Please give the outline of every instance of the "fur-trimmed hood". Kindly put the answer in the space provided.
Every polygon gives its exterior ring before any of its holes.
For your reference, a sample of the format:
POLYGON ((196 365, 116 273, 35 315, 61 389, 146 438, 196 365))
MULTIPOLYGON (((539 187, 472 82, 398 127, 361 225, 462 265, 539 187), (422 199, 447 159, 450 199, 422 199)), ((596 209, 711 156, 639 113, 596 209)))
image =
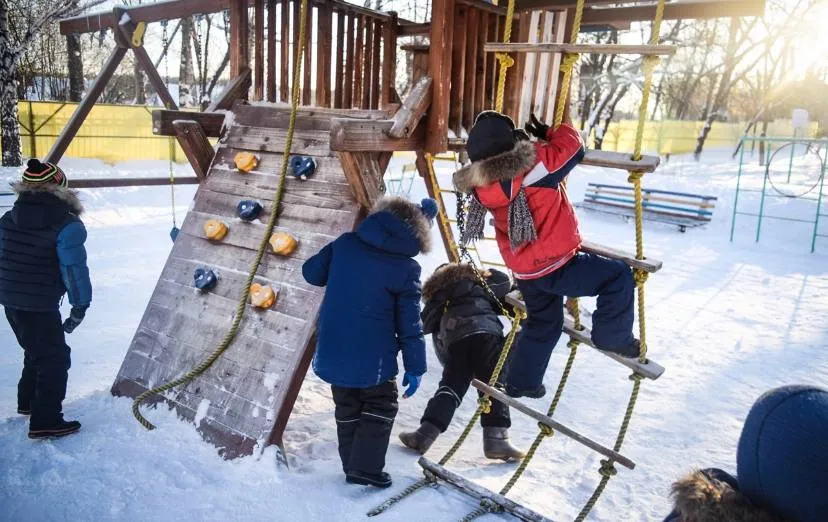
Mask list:
POLYGON ((13 191, 19 195, 27 193, 34 194, 42 193, 51 194, 68 205, 72 213, 79 216, 84 212, 84 208, 80 200, 76 191, 62 186, 55 183, 27 183, 22 181, 18 181, 10 184, 13 191))
POLYGON ((420 252, 425 253, 429 252, 431 248, 430 223, 424 214, 420 206, 400 197, 383 197, 377 201, 371 213, 360 226, 357 233, 362 240, 382 249, 414 257, 420 252))
POLYGON ((532 168, 538 162, 535 146, 529 141, 519 141, 512 150, 470 164, 456 171, 453 176, 453 182, 457 190, 466 193, 471 193, 474 188, 487 186, 495 182, 510 180, 532 168))
POLYGON ((754 504, 740 492, 723 480, 718 480, 701 471, 696 471, 674 483, 672 487, 672 494, 679 517, 677 522, 790 522, 777 516, 754 504))
POLYGON ((474 269, 470 264, 464 263, 448 263, 436 269, 430 277, 425 282, 423 286, 422 295, 423 301, 427 301, 433 298, 439 292, 458 282, 466 280, 476 282, 477 278, 475 274, 474 269))

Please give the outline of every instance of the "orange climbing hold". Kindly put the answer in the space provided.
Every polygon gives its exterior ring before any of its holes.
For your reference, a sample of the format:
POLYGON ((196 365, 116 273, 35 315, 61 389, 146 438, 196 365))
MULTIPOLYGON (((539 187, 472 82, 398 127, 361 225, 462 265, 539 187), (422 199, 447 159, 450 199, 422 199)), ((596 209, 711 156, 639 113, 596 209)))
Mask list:
POLYGON ((247 173, 256 168, 258 164, 258 157, 250 152, 242 151, 244 152, 238 152, 234 157, 234 162, 238 170, 242 172, 247 173))
POLYGON ((215 219, 209 219, 204 223, 203 229, 205 234, 208 239, 218 241, 222 240, 226 235, 228 231, 228 226, 224 223, 215 219))
POLYGON ((274 305, 276 299, 276 294, 270 286, 266 285, 261 285, 258 283, 253 283, 250 288, 250 299, 253 306, 258 308, 267 309, 274 305))
POLYGON ((269 242, 274 252, 279 255, 288 256, 292 254, 296 249, 298 245, 297 239, 291 235, 285 232, 276 232, 272 234, 269 242))

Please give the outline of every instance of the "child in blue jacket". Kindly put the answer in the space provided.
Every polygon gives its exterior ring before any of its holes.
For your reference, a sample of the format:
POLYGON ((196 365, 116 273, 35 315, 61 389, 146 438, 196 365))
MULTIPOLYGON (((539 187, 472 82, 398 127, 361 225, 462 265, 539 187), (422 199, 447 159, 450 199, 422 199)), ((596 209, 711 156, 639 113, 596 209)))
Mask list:
POLYGON ((64 436, 79 431, 81 424, 76 421, 64 421, 62 413, 62 402, 65 397, 70 361, 70 350, 65 341, 65 333, 70 333, 80 324, 91 301, 92 290, 87 267, 84 243, 87 236, 85 227, 79 217, 83 209, 75 193, 68 189, 68 181, 62 170, 55 165, 31 159, 21 181, 12 185, 18 196, 13 207, 0 218, 0 302, 5 308, 5 314, 24 352, 24 366, 18 386, 18 413, 30 416, 29 438, 35 439, 64 436), (72 306, 70 315, 62 324, 59 306, 65 292, 72 306))
POLYGON ((425 198, 419 206, 399 197, 385 197, 378 201, 370 215, 363 221, 355 232, 345 233, 303 264, 303 276, 309 284, 326 287, 318 322, 316 353, 312 363, 315 373, 332 386, 340 456, 347 483, 389 487, 393 481, 383 470, 392 427, 398 410, 396 376, 398 371, 397 353, 402 350, 404 370, 403 386, 408 386, 404 398, 414 394, 426 369, 425 342, 420 318, 421 266, 412 258, 430 249, 430 225, 437 212, 436 201, 425 198))

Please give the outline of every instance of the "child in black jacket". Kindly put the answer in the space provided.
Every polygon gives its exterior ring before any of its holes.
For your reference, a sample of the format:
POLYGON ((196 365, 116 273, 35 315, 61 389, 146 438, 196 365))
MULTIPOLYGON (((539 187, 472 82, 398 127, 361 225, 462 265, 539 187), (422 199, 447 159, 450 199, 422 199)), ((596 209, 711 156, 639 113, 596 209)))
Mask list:
MULTIPOLYGON (((447 429, 473 378, 488 382, 502 349, 505 339, 499 316, 500 304, 512 285, 505 273, 494 270, 482 273, 494 295, 494 299, 481 285, 471 265, 452 263, 440 266, 426 282, 423 288, 424 309, 422 315, 425 333, 431 333, 437 356, 444 368, 438 390, 428 404, 421 420, 421 425, 415 432, 400 433, 400 440, 408 447, 424 454, 440 434, 447 429)), ((484 437, 484 455, 491 459, 521 459, 524 454, 509 443, 508 430, 511 424, 508 406, 492 399, 491 411, 481 415, 484 437)))

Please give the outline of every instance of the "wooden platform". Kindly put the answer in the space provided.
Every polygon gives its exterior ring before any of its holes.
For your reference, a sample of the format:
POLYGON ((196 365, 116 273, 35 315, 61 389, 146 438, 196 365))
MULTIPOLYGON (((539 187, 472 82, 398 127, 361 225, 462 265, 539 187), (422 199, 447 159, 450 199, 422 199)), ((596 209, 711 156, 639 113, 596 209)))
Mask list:
POLYGON ((490 43, 485 44, 484 48, 486 52, 494 52, 517 53, 523 52, 552 53, 610 54, 649 55, 675 55, 677 47, 669 45, 648 45, 644 44, 636 45, 610 44, 580 44, 558 43, 535 43, 531 42, 525 43, 490 43))
MULTIPOLYGON (((278 293, 277 303, 267 312, 248 308, 237 339, 218 361, 194 382, 155 398, 173 405, 180 416, 196 422, 202 437, 216 445, 227 459, 251 453, 257 445, 278 444, 312 356, 316 319, 324 290, 306 283, 301 274, 301 264, 328 242, 357 225, 361 208, 352 194, 340 161, 328 147, 331 114, 300 115, 305 127, 296 131, 293 150, 314 156, 319 166, 314 177, 304 182, 289 175, 277 228, 297 236, 300 246, 291 257, 279 257, 267 251, 255 281, 271 285, 278 293)), ((113 386, 112 393, 132 397, 175 378, 202 361, 219 344, 229 328, 247 274, 270 214, 284 147, 283 109, 247 106, 234 111, 231 125, 220 142, 208 176, 197 192, 113 386), (215 270, 220 280, 212 292, 201 294, 193 286, 193 271, 200 266, 215 270), (258 199, 265 208, 258 221, 246 223, 236 217, 236 204, 243 199, 258 199), (254 151, 260 158, 258 167, 247 175, 235 171, 232 157, 240 150, 254 151), (207 241, 201 226, 210 218, 226 222, 230 231, 222 242, 207 241)))

